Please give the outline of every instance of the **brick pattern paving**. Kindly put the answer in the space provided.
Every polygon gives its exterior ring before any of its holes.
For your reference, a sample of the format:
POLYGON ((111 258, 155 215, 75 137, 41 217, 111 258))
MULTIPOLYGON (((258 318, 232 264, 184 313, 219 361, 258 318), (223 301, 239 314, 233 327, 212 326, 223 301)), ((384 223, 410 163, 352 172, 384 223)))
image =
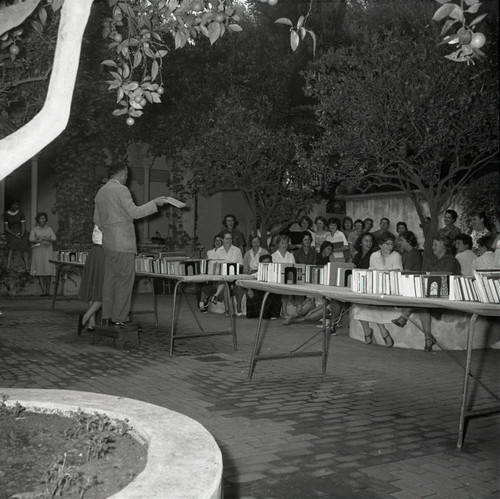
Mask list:
MULTIPOLYGON (((368 346, 349 338, 345 329, 331 339, 327 375, 321 376, 321 358, 313 357, 258 362, 251 382, 247 380, 247 370, 257 321, 237 317, 239 351, 233 351, 230 335, 177 341, 175 356, 168 357, 171 296, 159 296, 161 328, 155 328, 150 315, 137 315, 144 328, 140 347, 120 350, 107 338, 92 346, 88 335, 76 336, 76 316, 82 305, 76 301, 60 301, 52 314, 49 300, 22 298, 2 301, 0 324, 0 387, 16 387, 72 389, 130 397, 167 407, 196 419, 212 433, 223 452, 225 499, 380 498, 410 499, 427 498, 499 498, 500 416, 471 419, 462 453, 455 449, 465 352, 438 352, 433 353, 368 346)), ((474 353, 473 373, 479 380, 471 384, 474 408, 500 406, 500 351, 490 349, 474 353)), ((320 329, 314 325, 283 327, 280 321, 268 321, 263 351, 290 351, 320 329)), ((200 316, 208 329, 227 328, 226 318, 211 314, 200 316)), ((189 331, 196 327, 185 305, 180 306, 179 327, 189 331)), ((147 297, 139 296, 134 304, 136 310, 151 309, 147 297)), ((319 350, 321 338, 319 334, 309 347, 319 350)))

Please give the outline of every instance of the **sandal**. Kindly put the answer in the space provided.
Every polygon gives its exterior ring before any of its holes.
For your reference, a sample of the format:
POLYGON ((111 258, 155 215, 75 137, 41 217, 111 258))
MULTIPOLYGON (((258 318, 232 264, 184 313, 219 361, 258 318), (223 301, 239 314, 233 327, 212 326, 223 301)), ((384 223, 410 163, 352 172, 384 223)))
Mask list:
POLYGON ((373 329, 370 328, 370 330, 369 334, 364 333, 365 339, 365 343, 369 345, 372 344, 373 336, 373 329))
POLYGON ((384 337, 383 335, 382 338, 384 341, 387 347, 390 348, 394 346, 394 341, 392 337, 388 331, 387 333, 384 337))
POLYGON ((426 338, 425 337, 425 342, 424 351, 427 352, 431 352, 433 347, 433 345, 437 343, 437 341, 435 337, 431 335, 430 337, 426 338))
POLYGON ((395 319, 392 319, 392 323, 401 328, 405 327, 406 323, 407 325, 408 318, 404 316, 401 316, 395 319))

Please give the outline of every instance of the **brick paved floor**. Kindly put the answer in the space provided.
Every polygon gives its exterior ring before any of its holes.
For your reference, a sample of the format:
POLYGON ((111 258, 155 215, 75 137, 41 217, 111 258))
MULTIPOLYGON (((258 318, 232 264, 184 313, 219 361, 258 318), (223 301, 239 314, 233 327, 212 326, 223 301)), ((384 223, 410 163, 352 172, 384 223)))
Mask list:
MULTIPOLYGON (((175 356, 168 356, 171 295, 159 296, 161 327, 155 328, 150 314, 135 315, 144 328, 140 347, 118 350, 109 339, 91 346, 88 335, 76 336, 76 316, 83 306, 76 300, 60 300, 52 314, 48 299, 22 298, 0 300, 0 387, 73 389, 135 398, 176 410, 199 421, 213 434, 223 452, 225 499, 292 499, 315 498, 476 499, 500 497, 499 466, 500 414, 470 420, 463 451, 455 450, 465 352, 424 352, 369 346, 350 339, 344 327, 331 339, 327 374, 322 376, 319 356, 258 362, 251 382, 247 380, 247 370, 257 321, 237 317, 238 351, 233 351, 230 335, 177 341, 175 356)), ((491 349, 474 352, 473 365, 472 401, 474 408, 500 406, 500 351, 491 349)), ((289 351, 320 330, 315 324, 285 327, 278 321, 267 321, 263 352, 289 351)), ((226 317, 199 314, 208 330, 227 326, 226 317)), ((196 329, 185 303, 180 309, 179 327, 187 332, 196 329)), ((136 313, 150 308, 149 297, 141 295, 133 302, 136 313)), ((312 349, 320 349, 320 334, 311 343, 312 349)))

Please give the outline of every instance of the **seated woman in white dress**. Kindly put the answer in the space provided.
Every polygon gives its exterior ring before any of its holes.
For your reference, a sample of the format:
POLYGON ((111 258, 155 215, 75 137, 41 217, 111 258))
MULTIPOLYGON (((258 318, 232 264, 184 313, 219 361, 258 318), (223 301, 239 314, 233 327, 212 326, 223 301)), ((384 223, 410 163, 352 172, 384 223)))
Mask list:
MULTIPOLYGON (((400 315, 392 308, 363 305, 364 306, 355 305, 353 309, 354 318, 360 320, 363 330, 366 344, 371 344, 373 339, 373 329, 370 328, 369 323, 375 323, 379 326, 380 333, 387 347, 391 347, 395 344, 385 325, 390 323, 400 315)), ((380 250, 373 253, 370 258, 370 269, 383 270, 402 270, 402 259, 400 254, 394 250, 395 236, 388 232, 384 232, 379 236, 380 250)))
MULTIPOLYGON (((277 239, 277 243, 278 249, 272 255, 272 259, 273 263, 295 263, 295 259, 294 255, 290 252, 288 250, 290 239, 288 235, 284 234, 280 234, 277 239)), ((282 312, 283 316, 288 316, 287 308, 290 301, 290 297, 283 294, 282 299, 282 312)))
POLYGON ((252 247, 245 253, 243 261, 243 268, 244 274, 250 274, 255 273, 258 269, 260 258, 263 255, 269 254, 268 250, 261 247, 261 238, 258 236, 253 236, 250 242, 252 247))
MULTIPOLYGON (((227 263, 237 263, 243 265, 243 257, 240 248, 232 245, 232 240, 233 236, 230 230, 226 230, 219 234, 222 238, 222 246, 215 251, 215 259, 221 260, 227 263)), ((214 301, 218 301, 220 296, 224 296, 224 301, 226 309, 226 315, 229 315, 229 301, 230 297, 223 295, 225 287, 224 284, 220 284, 212 299, 214 301)), ((240 311, 238 315, 242 315, 240 311)))
POLYGON ((287 250, 288 248, 290 240, 289 236, 285 234, 280 234, 277 239, 277 245, 278 249, 272 254, 272 259, 273 263, 295 263, 295 259, 293 254, 287 250))

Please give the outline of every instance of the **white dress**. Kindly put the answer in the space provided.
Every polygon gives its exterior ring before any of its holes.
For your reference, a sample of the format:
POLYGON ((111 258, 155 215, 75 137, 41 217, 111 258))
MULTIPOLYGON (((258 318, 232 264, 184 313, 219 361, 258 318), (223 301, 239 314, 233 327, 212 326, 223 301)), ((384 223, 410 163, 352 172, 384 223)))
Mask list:
MULTIPOLYGON (((401 312, 392 307, 384 307, 364 305, 353 305, 353 318, 359 320, 380 324, 390 324, 392 320, 398 318, 401 314, 401 312)), ((371 255, 370 260, 370 269, 385 270, 402 270, 402 262, 401 255, 394 250, 387 258, 383 257, 380 250, 371 255)))
POLYGON ((295 263, 295 259, 293 254, 287 251, 284 257, 283 257, 281 253, 278 250, 272 254, 272 259, 273 263, 295 263))

